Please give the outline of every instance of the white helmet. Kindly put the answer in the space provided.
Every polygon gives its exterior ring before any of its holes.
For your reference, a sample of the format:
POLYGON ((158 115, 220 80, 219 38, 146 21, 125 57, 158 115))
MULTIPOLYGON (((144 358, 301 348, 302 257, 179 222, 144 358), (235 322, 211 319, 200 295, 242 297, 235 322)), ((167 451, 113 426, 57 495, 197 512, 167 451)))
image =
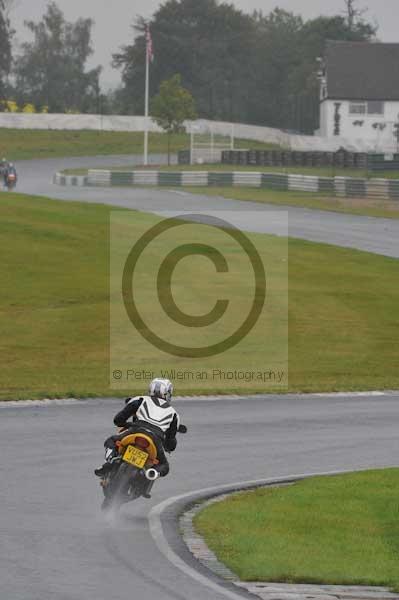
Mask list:
POLYGON ((173 391, 173 385, 170 380, 166 379, 158 378, 154 378, 149 385, 149 395, 154 397, 161 398, 169 402, 170 402, 172 397, 173 391))

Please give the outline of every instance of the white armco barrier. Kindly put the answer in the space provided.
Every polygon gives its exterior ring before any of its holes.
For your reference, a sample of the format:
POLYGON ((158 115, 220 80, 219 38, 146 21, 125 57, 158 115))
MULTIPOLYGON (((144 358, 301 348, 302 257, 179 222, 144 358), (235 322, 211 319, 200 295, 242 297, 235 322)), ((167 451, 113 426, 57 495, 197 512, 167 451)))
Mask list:
POLYGON ((207 172, 193 171, 182 171, 182 185, 191 186, 208 186, 208 176, 207 172))
POLYGON ((211 186, 234 187, 239 186, 286 191, 292 191, 321 194, 331 197, 354 198, 362 199, 366 198, 381 199, 399 201, 399 180, 369 179, 346 177, 336 177, 332 178, 304 175, 271 172, 213 171, 166 171, 144 170, 125 171, 89 170, 88 175, 78 176, 56 173, 53 180, 55 184, 66 186, 105 186, 109 187, 118 186, 165 186, 172 188, 183 186, 211 186))
POLYGON ((135 176, 134 174, 136 185, 150 185, 157 186, 158 184, 158 172, 156 171, 135 171, 135 176))
POLYGON ((111 171, 107 170, 89 170, 88 173, 87 180, 88 184, 92 184, 93 185, 109 187, 111 184, 111 171))
MULTIPOLYGON (((335 152, 341 148, 354 152, 358 151, 363 152, 373 150, 373 148, 368 148, 363 140, 349 141, 342 137, 327 138, 290 134, 278 129, 254 125, 204 120, 186 121, 185 125, 188 132, 193 130, 207 134, 211 132, 215 135, 229 136, 233 134, 234 138, 250 140, 268 143, 274 143, 284 148, 299 151, 326 151, 335 152)), ((78 114, 39 114, 17 113, 0 113, 0 128, 59 130, 85 130, 108 131, 143 132, 145 128, 146 117, 140 116, 98 115, 78 114)), ((153 132, 162 132, 161 128, 149 117, 148 131, 153 132)), ((387 152, 393 149, 387 148, 387 152)))
POLYGON ((304 175, 292 174, 288 174, 288 189, 291 190, 301 191, 318 192, 319 190, 319 186, 318 177, 304 175))
POLYGON ((254 172, 241 172, 233 172, 233 186, 253 187, 257 187, 257 188, 261 187, 262 173, 254 172))
MULTIPOLYGON (((21 129, 68 130, 122 131, 133 132, 139 132, 144 131, 145 125, 145 117, 139 116, 96 115, 82 114, 35 114, 13 113, 0 113, 0 127, 21 129)), ((160 132, 163 130, 154 122, 149 119, 149 131, 154 132, 160 132)))

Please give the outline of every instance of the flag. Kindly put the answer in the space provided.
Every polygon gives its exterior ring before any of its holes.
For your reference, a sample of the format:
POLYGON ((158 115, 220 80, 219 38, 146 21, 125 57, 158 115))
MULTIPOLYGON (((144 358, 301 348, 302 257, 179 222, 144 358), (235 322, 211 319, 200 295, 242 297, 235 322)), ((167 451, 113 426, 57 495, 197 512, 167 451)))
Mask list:
POLYGON ((146 25, 146 35, 145 33, 146 41, 146 48, 147 58, 149 62, 153 62, 154 57, 153 50, 152 38, 149 25, 146 25))

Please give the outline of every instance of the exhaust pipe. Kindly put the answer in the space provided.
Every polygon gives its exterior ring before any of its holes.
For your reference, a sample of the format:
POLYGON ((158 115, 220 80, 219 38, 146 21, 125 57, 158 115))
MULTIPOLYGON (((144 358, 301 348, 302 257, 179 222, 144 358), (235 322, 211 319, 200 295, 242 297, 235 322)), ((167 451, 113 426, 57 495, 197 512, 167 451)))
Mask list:
POLYGON ((155 481, 160 475, 158 471, 154 468, 150 468, 145 471, 145 477, 150 481, 155 481))

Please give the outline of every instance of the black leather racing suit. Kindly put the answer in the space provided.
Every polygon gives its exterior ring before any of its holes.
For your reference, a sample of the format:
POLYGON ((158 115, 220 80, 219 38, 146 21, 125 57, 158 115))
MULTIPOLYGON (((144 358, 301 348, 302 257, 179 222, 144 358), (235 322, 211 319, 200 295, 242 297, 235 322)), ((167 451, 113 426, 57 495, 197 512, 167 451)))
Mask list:
POLYGON ((121 440, 127 435, 134 433, 141 432, 150 434, 157 448, 159 464, 157 468, 161 476, 166 476, 169 472, 169 464, 165 454, 165 450, 169 452, 174 451, 177 445, 176 437, 178 425, 178 418, 176 413, 166 433, 162 429, 151 423, 141 420, 136 420, 136 413, 143 401, 142 396, 136 400, 132 401, 127 400, 126 406, 114 416, 114 424, 118 427, 125 427, 126 429, 121 433, 110 437, 105 441, 104 446, 116 451, 116 442, 121 440), (133 417, 134 423, 128 423, 128 419, 133 417))

